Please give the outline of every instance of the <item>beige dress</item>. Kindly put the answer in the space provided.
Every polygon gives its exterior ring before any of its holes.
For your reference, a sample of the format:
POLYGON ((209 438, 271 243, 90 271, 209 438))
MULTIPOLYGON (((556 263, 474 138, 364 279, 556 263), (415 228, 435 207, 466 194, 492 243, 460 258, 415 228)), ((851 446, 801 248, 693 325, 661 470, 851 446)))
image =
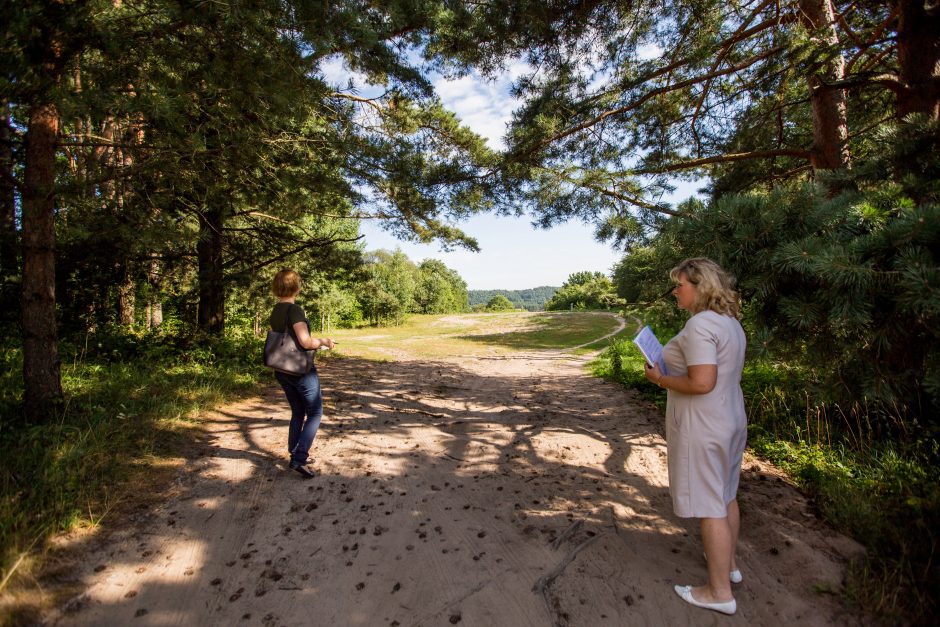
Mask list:
POLYGON ((742 327, 735 318, 705 310, 691 317, 681 332, 669 341, 664 350, 664 359, 669 376, 683 376, 690 365, 717 364, 717 380, 714 389, 706 394, 694 395, 668 390, 666 416, 669 485, 675 513, 678 517, 721 518, 727 516, 727 504, 736 498, 742 459, 746 441, 746 419, 743 395, 740 385, 746 342, 742 327))

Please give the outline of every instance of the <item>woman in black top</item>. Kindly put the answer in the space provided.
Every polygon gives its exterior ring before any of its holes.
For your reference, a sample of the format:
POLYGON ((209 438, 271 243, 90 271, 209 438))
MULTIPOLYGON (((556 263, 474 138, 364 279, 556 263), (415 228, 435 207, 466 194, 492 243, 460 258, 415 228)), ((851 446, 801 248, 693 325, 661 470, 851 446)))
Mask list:
MULTIPOLYGON (((307 374, 295 375, 275 371, 275 376, 283 389, 291 408, 291 418, 288 435, 289 467, 307 478, 315 476, 315 472, 307 467, 308 456, 322 418, 323 405, 317 369, 313 366, 307 374)), ((324 346, 332 350, 336 343, 330 338, 313 338, 310 334, 309 323, 302 308, 294 302, 301 289, 300 275, 292 269, 284 269, 277 273, 272 283, 272 293, 280 299, 273 309, 270 318, 271 329, 287 329, 299 347, 313 351, 324 346)))

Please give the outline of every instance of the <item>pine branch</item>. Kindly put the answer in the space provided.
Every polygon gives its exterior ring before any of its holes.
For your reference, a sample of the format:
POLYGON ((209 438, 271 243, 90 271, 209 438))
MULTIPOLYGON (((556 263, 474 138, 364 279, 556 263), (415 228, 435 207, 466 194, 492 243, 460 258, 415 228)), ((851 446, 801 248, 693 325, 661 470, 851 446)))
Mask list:
POLYGON ((734 65, 673 84, 654 89, 635 100, 624 106, 606 111, 588 120, 570 127, 547 138, 542 140, 532 147, 517 154, 521 157, 528 156, 550 144, 585 129, 593 127, 602 122, 609 117, 620 115, 629 112, 638 108, 654 97, 681 89, 718 77, 733 73, 747 68, 767 58, 782 52, 785 48, 781 46, 776 46, 734 65))
POLYGON ((887 18, 873 31, 869 37, 863 44, 859 44, 859 50, 854 57, 846 63, 845 71, 846 75, 851 74, 854 65, 878 40, 884 32, 897 18, 899 10, 899 5, 895 5, 887 18))
MULTIPOLYGON (((249 270, 255 272, 265 267, 283 260, 312 247, 329 245, 337 243, 352 242, 358 241, 365 236, 361 235, 354 238, 320 238, 316 240, 307 241, 302 245, 269 259, 254 265, 249 270)), ((224 264, 224 267, 231 264, 224 264)))
POLYGON ((755 151, 743 153, 731 153, 669 164, 661 166, 634 170, 632 174, 649 175, 691 169, 715 163, 726 163, 754 159, 762 159, 786 156, 809 159, 812 151, 799 149, 777 149, 773 150, 755 151))
MULTIPOLYGON (((731 50, 735 44, 739 41, 738 37, 744 30, 747 25, 756 17, 758 13, 775 0, 763 0, 739 26, 734 35, 724 44, 719 52, 716 56, 711 68, 710 73, 716 71, 726 56, 731 50)), ((700 151, 701 147, 696 126, 700 110, 710 91, 713 79, 709 79, 704 86, 700 97, 695 107, 690 123, 690 129, 695 139, 696 145, 696 152, 700 151)))
POLYGON ((382 105, 376 102, 380 98, 365 98, 351 94, 339 92, 332 92, 328 96, 348 100, 369 105, 377 111, 381 112, 383 109, 382 105))
POLYGON ((821 76, 816 77, 821 86, 829 88, 845 88, 872 85, 880 85, 890 90, 895 94, 902 93, 910 89, 910 86, 902 81, 898 75, 893 73, 860 73, 835 81, 828 82, 821 76))
POLYGON ((666 214, 675 217, 681 216, 681 214, 665 206, 650 203, 643 200, 638 197, 627 194, 601 186, 589 183, 558 173, 565 180, 577 186, 595 191, 605 196, 613 198, 653 211, 666 214))

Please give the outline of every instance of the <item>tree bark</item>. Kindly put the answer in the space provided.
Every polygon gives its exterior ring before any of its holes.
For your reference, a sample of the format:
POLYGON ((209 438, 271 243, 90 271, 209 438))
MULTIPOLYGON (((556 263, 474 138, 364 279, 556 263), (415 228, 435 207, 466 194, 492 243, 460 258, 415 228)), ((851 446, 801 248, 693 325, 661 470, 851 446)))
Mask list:
POLYGON ((155 258, 156 253, 151 253, 151 258, 148 276, 148 281, 150 289, 149 294, 147 324, 148 329, 156 328, 163 324, 163 316, 161 295, 162 281, 160 275, 160 264, 159 260, 155 258))
POLYGON ((146 326, 149 331, 157 328, 162 324, 163 320, 162 302, 151 300, 146 304, 146 326))
POLYGON ((62 398, 55 309, 55 244, 54 211, 55 155, 59 119, 56 106, 51 103, 41 103, 30 107, 26 140, 25 187, 22 204, 23 234, 22 248, 23 258, 22 309, 24 396, 26 420, 33 423, 48 421, 55 416, 62 398))
POLYGON ((120 264, 118 269, 119 283, 117 288, 118 292, 118 318, 121 325, 127 327, 133 326, 135 319, 135 307, 136 303, 135 294, 135 286, 132 274, 126 262, 120 264))
POLYGON ((897 49, 900 81, 904 87, 898 92, 897 103, 897 115, 899 119, 911 113, 925 113, 933 119, 940 117, 940 8, 934 6, 933 10, 927 11, 924 0, 899 0, 898 9, 897 49))
MULTIPOLYGON (((845 60, 839 51, 825 62, 818 75, 808 78, 813 119, 813 144, 810 160, 814 170, 825 169, 845 169, 851 164, 848 143, 847 107, 844 89, 828 86, 834 82, 844 79, 845 60)), ((800 19, 806 29, 815 34, 822 48, 840 49, 831 0, 799 0, 800 19)))
POLYGON ((199 297, 197 319, 199 329, 213 335, 220 336, 224 330, 224 303, 225 299, 223 273, 222 235, 223 219, 221 210, 207 210, 200 215, 199 239, 197 245, 199 297))

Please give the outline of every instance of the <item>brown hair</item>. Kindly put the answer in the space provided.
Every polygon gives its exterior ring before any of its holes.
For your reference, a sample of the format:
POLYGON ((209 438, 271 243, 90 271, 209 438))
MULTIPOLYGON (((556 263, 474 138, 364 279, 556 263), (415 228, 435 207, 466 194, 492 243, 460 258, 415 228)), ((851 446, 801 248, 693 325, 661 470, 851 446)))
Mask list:
POLYGON ((738 293, 733 288, 734 279, 716 263, 709 259, 703 257, 686 259, 670 271, 670 278, 674 281, 678 281, 681 274, 685 274, 689 282, 696 286, 696 300, 694 313, 709 310, 739 318, 740 314, 740 306, 738 293))
POLYGON ((301 280, 299 274, 292 269, 281 269, 275 276, 272 283, 272 293, 276 296, 280 298, 296 296, 300 292, 301 286, 301 280))

